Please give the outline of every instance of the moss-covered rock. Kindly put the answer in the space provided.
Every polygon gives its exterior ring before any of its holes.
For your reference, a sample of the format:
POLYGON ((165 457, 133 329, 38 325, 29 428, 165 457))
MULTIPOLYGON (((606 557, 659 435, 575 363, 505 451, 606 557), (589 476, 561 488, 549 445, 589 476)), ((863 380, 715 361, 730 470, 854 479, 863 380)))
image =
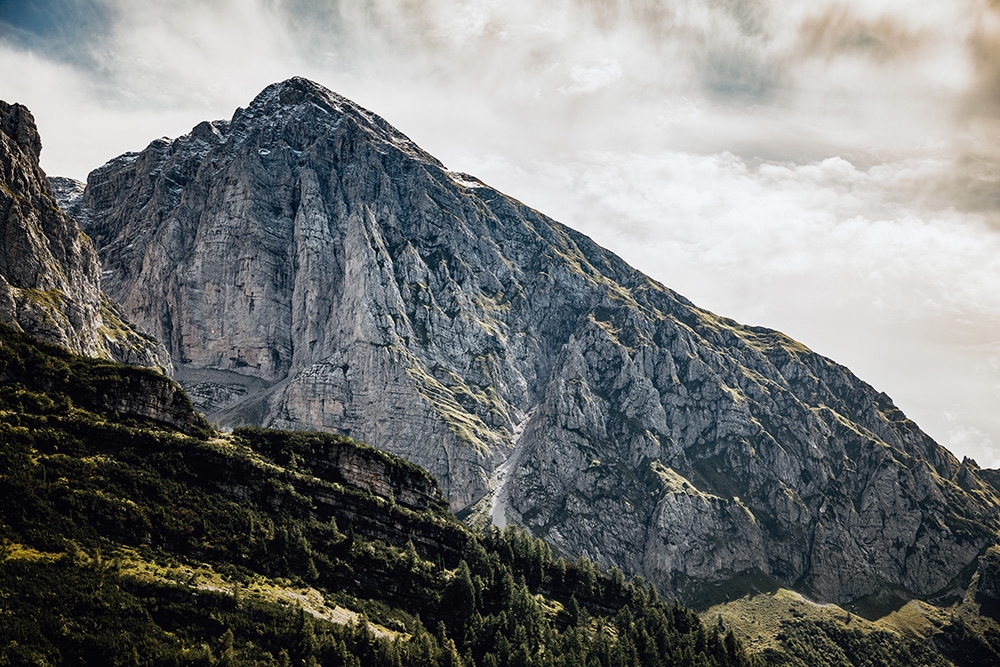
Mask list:
POLYGON ((996 545, 989 547, 979 559, 979 565, 978 569, 979 577, 977 590, 979 594, 986 596, 992 599, 1000 601, 1000 546, 996 545))

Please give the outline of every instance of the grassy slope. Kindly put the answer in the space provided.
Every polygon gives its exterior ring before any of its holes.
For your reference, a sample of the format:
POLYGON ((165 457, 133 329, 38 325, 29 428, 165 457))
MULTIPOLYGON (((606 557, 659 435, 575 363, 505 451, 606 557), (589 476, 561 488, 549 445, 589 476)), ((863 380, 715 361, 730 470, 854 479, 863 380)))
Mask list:
POLYGON ((733 636, 705 629, 692 611, 660 601, 642 581, 626 582, 620 571, 602 575, 587 561, 554 560, 544 544, 514 530, 473 535, 431 495, 405 505, 391 489, 428 482, 426 473, 405 462, 334 435, 245 429, 224 436, 185 412, 185 403, 147 371, 78 358, 0 325, 0 643, 0 665, 354 664, 369 665, 752 665, 733 636), (110 409, 108 401, 150 385, 172 405, 169 423, 110 409), (379 494, 353 484, 325 463, 334 450, 381 471, 391 491, 379 494))
POLYGON ((995 605, 976 595, 976 574, 964 599, 949 606, 937 606, 914 599, 872 620, 833 604, 817 604, 792 591, 785 589, 751 595, 713 606, 700 615, 708 625, 721 623, 742 638, 749 652, 763 657, 768 664, 796 666, 844 665, 953 665, 973 667, 1000 664, 1000 625, 997 621, 995 605))

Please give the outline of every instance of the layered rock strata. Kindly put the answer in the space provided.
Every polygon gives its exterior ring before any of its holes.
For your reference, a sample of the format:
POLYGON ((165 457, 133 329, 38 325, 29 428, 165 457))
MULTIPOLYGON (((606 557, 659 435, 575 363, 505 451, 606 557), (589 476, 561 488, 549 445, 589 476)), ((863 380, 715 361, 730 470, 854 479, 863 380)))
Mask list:
POLYGON ((165 343, 178 367, 222 424, 249 423, 340 432, 411 459, 435 474, 456 509, 525 526, 566 554, 581 554, 650 578, 664 591, 693 599, 703 585, 761 574, 840 603, 889 587, 925 597, 948 591, 994 538, 1000 501, 972 462, 960 463, 904 416, 891 401, 842 367, 775 331, 745 326, 702 310, 583 236, 465 174, 450 171, 378 116, 311 82, 297 78, 270 86, 229 121, 203 122, 178 140, 156 140, 141 152, 122 155, 90 174, 84 195, 73 203, 99 248, 108 290, 134 319, 165 343))

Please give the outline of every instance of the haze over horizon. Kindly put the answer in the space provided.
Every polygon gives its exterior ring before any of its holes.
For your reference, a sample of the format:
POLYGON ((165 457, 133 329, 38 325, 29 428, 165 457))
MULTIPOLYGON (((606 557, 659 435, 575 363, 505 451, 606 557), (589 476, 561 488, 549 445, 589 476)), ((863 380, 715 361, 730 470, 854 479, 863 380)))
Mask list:
POLYGON ((47 0, 30 4, 0 0, 0 99, 28 105, 39 124, 46 173, 80 178, 118 154, 140 150, 156 137, 182 135, 202 120, 228 118, 271 82, 304 75, 378 113, 451 168, 471 174, 589 236, 700 306, 745 323, 778 329, 843 364, 890 397, 921 427, 959 456, 971 456, 984 466, 1000 467, 1000 115, 1000 2, 982 0, 939 3, 887 0, 798 3, 788 8, 772 0, 560 0, 541 7, 526 0, 223 1, 167 0, 153 5, 107 0, 47 0))

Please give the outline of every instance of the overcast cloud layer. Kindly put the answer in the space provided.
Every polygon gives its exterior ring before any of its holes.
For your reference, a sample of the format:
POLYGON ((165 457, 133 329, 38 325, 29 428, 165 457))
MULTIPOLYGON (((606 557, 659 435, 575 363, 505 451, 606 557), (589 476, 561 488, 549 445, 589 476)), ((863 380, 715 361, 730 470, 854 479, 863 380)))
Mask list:
POLYGON ((46 172, 80 178, 118 153, 140 149, 157 136, 178 136, 203 119, 228 118, 266 85, 293 75, 307 76, 377 112, 452 168, 468 172, 593 237, 654 277, 716 313, 779 329, 849 367, 884 392, 943 445, 984 465, 1000 466, 1000 21, 997 0, 876 0, 779 2, 775 0, 397 0, 265 0, 118 2, 95 0, 24 2, 0 0, 0 99, 27 104, 40 124, 46 172))

